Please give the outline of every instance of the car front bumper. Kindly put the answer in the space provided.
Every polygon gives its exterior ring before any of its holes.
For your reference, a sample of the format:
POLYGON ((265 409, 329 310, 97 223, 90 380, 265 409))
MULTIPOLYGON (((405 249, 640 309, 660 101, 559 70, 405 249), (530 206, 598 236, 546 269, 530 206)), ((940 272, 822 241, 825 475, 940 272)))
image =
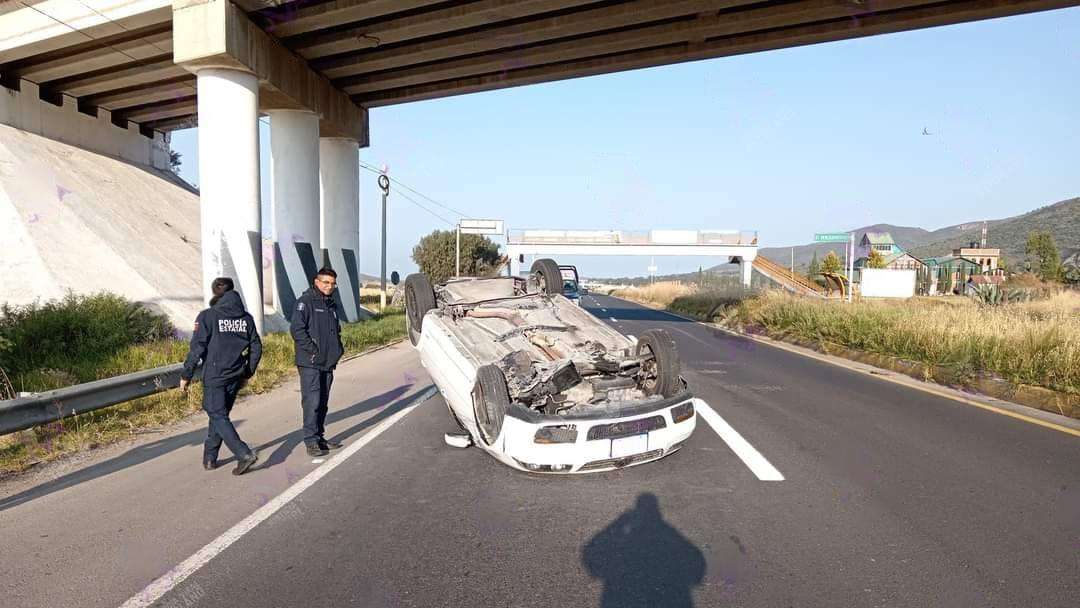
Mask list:
POLYGON ((526 419, 509 415, 505 418, 500 436, 489 449, 493 456, 509 466, 526 472, 566 474, 609 471, 657 460, 680 449, 696 428, 697 410, 701 400, 687 396, 681 399, 668 400, 652 408, 623 416, 579 418, 562 418, 558 416, 532 416, 526 419), (573 442, 557 443, 536 443, 537 431, 545 427, 556 427, 563 436, 571 429, 577 433, 573 442), (688 403, 693 405, 693 413, 686 419, 676 423, 672 411, 688 403))

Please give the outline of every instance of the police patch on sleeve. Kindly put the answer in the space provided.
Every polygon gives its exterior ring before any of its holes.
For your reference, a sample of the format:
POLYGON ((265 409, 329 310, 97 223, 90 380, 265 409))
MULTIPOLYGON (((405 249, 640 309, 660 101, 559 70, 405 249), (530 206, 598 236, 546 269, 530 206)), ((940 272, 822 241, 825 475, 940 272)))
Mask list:
POLYGON ((305 306, 305 303, 301 302, 297 304, 297 310, 304 310, 305 306))

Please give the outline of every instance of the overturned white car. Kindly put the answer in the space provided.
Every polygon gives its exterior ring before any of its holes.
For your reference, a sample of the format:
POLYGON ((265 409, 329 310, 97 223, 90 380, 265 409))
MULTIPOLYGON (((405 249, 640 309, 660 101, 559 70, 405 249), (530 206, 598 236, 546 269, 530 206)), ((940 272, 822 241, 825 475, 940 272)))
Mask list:
POLYGON ((409 335, 426 368, 445 399, 453 418, 466 434, 464 446, 471 442, 511 467, 531 472, 572 473, 610 470, 651 461, 677 451, 696 427, 695 401, 680 374, 680 361, 671 337, 660 329, 644 332, 635 343, 562 296, 563 280, 559 266, 549 258, 534 262, 529 278, 454 279, 434 288, 425 274, 410 274, 404 285, 409 335))

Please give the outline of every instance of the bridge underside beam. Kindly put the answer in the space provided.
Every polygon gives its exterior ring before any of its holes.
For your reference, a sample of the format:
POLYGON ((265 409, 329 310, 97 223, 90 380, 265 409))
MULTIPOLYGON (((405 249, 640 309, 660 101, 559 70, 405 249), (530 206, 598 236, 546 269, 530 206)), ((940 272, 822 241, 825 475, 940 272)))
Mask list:
POLYGON ((291 52, 252 22, 241 9, 228 0, 175 0, 174 5, 173 30, 173 58, 176 64, 196 74, 203 69, 232 69, 252 73, 258 78, 260 111, 284 109, 313 111, 320 117, 320 136, 350 138, 366 147, 368 140, 367 112, 356 105, 326 79, 311 69, 304 60, 291 52))
MULTIPOLYGON (((584 19, 561 18, 494 25, 486 29, 413 42, 403 42, 389 48, 372 48, 315 60, 314 66, 335 78, 334 83, 354 92, 353 99, 366 108, 599 74, 944 25, 1077 5, 1077 0, 963 0, 955 2, 932 2, 925 0, 884 0, 868 3, 810 0, 773 5, 751 4, 734 0, 724 3, 726 10, 685 14, 655 21, 647 11, 635 18, 617 13, 618 5, 579 10, 574 15, 584 19), (536 40, 530 26, 536 25, 553 38, 536 40), (591 11, 608 11, 605 18, 585 19, 591 11)), ((687 2, 638 2, 642 11, 676 10, 670 6, 686 7, 687 2)))

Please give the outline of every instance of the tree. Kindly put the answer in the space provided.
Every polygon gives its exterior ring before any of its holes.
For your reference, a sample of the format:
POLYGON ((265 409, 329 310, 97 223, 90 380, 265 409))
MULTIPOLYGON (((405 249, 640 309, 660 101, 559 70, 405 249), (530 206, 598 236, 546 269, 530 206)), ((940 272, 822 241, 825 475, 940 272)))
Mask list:
POLYGON ((818 260, 818 256, 816 250, 814 253, 808 269, 807 277, 812 280, 821 273, 821 265, 818 260))
POLYGON ((821 267, 821 273, 827 273, 836 274, 840 273, 842 269, 840 260, 834 251, 829 251, 825 257, 821 267))
MULTIPOLYGON (((455 251, 456 233, 452 230, 436 230, 421 239, 412 252, 412 259, 418 265, 421 272, 427 274, 432 283, 441 283, 455 275, 455 251)), ((481 235, 461 234, 461 271, 463 276, 483 276, 495 270, 500 258, 497 245, 489 239, 481 235)))
POLYGON ((1059 281, 1061 277, 1061 258, 1051 233, 1047 231, 1032 231, 1028 237, 1025 250, 1032 268, 1044 281, 1059 281))
POLYGON ((170 156, 169 161, 170 167, 173 172, 177 172, 182 164, 182 155, 178 152, 174 150, 170 150, 169 155, 170 156))
POLYGON ((866 267, 873 269, 882 269, 886 267, 885 259, 879 251, 871 249, 867 260, 866 267))
POLYGON ((1004 273, 1009 274, 1010 266, 1006 259, 1004 255, 1001 255, 998 260, 997 268, 1004 272, 1004 273))

